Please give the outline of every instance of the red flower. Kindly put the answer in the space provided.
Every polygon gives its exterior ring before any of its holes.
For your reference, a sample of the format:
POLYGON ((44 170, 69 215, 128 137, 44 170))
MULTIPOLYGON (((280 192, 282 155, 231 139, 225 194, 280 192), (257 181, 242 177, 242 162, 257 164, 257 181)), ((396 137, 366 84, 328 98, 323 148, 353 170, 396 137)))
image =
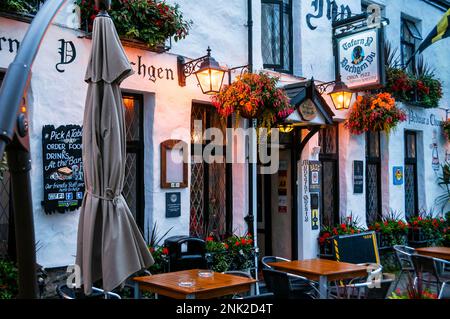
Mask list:
POLYGON ((152 253, 154 253, 155 250, 154 247, 149 247, 149 251, 152 253))
POLYGON ((239 246, 240 244, 239 240, 238 242, 237 240, 235 243, 235 246, 239 246))
POLYGON ((169 251, 167 247, 164 247, 162 251, 162 254, 167 255, 169 255, 169 251))
POLYGON ((228 249, 229 247, 229 245, 225 243, 224 245, 225 249, 228 249))
POLYGON ((211 236, 210 236, 206 238, 206 241, 210 242, 214 241, 214 238, 211 236))

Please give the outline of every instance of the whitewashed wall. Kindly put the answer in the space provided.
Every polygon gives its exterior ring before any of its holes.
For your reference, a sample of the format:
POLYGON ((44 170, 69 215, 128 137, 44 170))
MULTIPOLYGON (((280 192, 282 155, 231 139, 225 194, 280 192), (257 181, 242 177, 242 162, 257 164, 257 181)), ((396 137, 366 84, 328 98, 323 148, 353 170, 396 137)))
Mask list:
MULTIPOLYGON (((125 49, 130 61, 136 63, 139 55, 146 67, 152 66, 172 69, 174 73, 174 80, 158 79, 154 82, 147 77, 137 74, 137 65, 134 66, 136 73, 122 84, 122 90, 144 94, 145 190, 145 210, 146 236, 154 221, 158 223, 161 233, 173 227, 169 235, 189 234, 189 209, 190 197, 189 188, 181 189, 182 217, 165 219, 165 190, 160 188, 160 142, 172 138, 180 138, 190 144, 190 115, 192 100, 210 101, 208 97, 202 94, 193 76, 188 78, 186 87, 179 87, 177 76, 177 55, 182 55, 188 58, 196 58, 205 54, 207 46, 211 46, 213 55, 221 64, 238 65, 247 64, 247 54, 246 3, 236 0, 221 4, 211 0, 202 10, 198 10, 198 3, 191 1, 177 1, 187 18, 194 20, 194 25, 188 38, 175 44, 169 53, 161 54, 129 48, 125 49), (213 5, 215 10, 206 10, 213 5)), ((91 40, 78 38, 81 34, 77 29, 78 21, 73 13, 73 8, 70 3, 62 8, 46 35, 33 66, 30 88, 28 94, 30 118, 30 130, 32 161, 31 171, 36 238, 42 248, 38 252, 38 262, 45 267, 63 266, 74 262, 76 251, 76 238, 79 215, 78 211, 61 214, 45 215, 42 209, 43 192, 41 131, 43 125, 52 124, 56 126, 68 124, 82 124, 84 104, 87 86, 83 79, 89 56, 91 40), (61 67, 66 71, 62 73, 56 71, 55 65, 60 59, 58 51, 60 39, 73 42, 77 52, 75 62, 61 67)), ((242 218, 248 214, 247 202, 246 165, 240 164, 234 166, 233 171, 235 178, 233 182, 234 229, 241 234, 247 231, 246 224, 242 218)), ((21 41, 29 25, 25 23, 0 17, 0 37, 13 38, 21 41)), ((10 53, 4 45, 0 53, 0 68, 6 69, 13 59, 16 52, 10 53)), ((244 151, 243 145, 238 144, 234 147, 236 152, 244 151)))

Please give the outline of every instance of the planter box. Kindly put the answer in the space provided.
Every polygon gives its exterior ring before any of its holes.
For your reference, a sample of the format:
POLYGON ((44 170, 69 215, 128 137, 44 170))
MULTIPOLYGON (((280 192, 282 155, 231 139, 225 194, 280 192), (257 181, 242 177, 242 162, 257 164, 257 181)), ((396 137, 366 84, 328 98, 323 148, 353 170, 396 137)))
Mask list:
POLYGON ((332 238, 334 237, 329 237, 331 238, 326 239, 325 243, 321 244, 319 242, 320 251, 320 255, 323 256, 329 256, 333 257, 332 244, 332 238))
POLYGON ((380 232, 376 232, 377 243, 379 249, 385 249, 390 248, 397 244, 402 245, 407 244, 408 240, 407 235, 391 234, 384 234, 380 232))
POLYGON ((426 242, 427 240, 427 239, 423 231, 422 232, 422 228, 418 227, 420 228, 409 228, 408 233, 408 240, 409 242, 418 243, 426 242))

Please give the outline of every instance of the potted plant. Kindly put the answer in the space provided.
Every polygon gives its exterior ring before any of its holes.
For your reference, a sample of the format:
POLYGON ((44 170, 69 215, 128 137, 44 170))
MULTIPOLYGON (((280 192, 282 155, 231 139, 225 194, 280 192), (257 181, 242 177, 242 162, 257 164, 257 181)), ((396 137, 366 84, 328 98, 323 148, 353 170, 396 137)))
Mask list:
POLYGON ((405 245, 407 242, 408 228, 408 224, 400 218, 399 214, 392 212, 381 220, 373 223, 367 227, 371 230, 376 232, 377 240, 378 245, 380 249, 389 248, 395 245, 405 245))
MULTIPOLYGON (((167 1, 145 0, 135 0, 131 1, 125 0, 119 0, 111 2, 111 10, 108 12, 115 23, 118 34, 123 39, 127 39, 136 40, 155 50, 163 46, 167 39, 173 37, 175 41, 185 38, 188 34, 193 22, 189 20, 185 20, 178 5, 172 5, 165 2, 167 1)), ((93 22, 101 6, 108 7, 108 1, 102 0, 74 0, 79 7, 82 24, 88 32, 92 32, 93 22)))
POLYGON ((265 127, 270 130, 274 124, 290 115, 294 110, 290 103, 289 98, 283 90, 277 87, 278 78, 269 75, 262 72, 258 74, 246 73, 238 77, 235 81, 229 85, 224 86, 223 90, 213 97, 213 104, 220 116, 225 118, 234 113, 245 118, 252 119, 258 119, 258 123, 259 127, 265 127))
POLYGON ((206 237, 206 244, 207 258, 208 264, 210 269, 217 272, 222 272, 227 271, 230 267, 230 256, 228 252, 229 247, 226 243, 219 241, 214 240, 213 236, 206 237))
POLYGON ((450 119, 448 119, 442 122, 442 129, 446 138, 448 139, 446 140, 450 140, 450 119))
POLYGON ((406 120, 406 114, 403 110, 396 107, 395 99, 388 93, 379 93, 377 94, 370 94, 363 96, 359 96, 353 106, 349 113, 348 119, 345 123, 345 127, 353 134, 358 135, 368 131, 384 131, 388 133, 400 123, 406 120))
POLYGON ((443 231, 445 227, 445 222, 443 218, 435 218, 430 215, 422 214, 421 215, 411 218, 408 223, 408 240, 413 244, 419 244, 428 242, 431 243, 438 243, 442 241, 442 237, 443 231))

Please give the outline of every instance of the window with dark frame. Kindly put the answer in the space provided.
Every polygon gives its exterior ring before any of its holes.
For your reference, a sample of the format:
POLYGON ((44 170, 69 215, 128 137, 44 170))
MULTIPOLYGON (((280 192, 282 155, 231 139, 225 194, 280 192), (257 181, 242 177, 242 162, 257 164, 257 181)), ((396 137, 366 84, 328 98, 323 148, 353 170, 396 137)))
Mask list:
POLYGON ((418 194, 417 171, 417 136, 416 132, 412 131, 405 131, 405 170, 404 174, 405 192, 405 215, 407 219, 418 215, 418 194))
POLYGON ((293 73, 293 43, 292 36, 293 32, 292 13, 292 0, 261 0, 261 19, 262 37, 261 41, 262 47, 263 67, 267 69, 272 69, 276 71, 288 73, 293 73))
POLYGON ((370 131, 366 133, 366 179, 366 213, 367 223, 369 224, 381 219, 382 217, 381 183, 381 157, 380 136, 380 132, 372 132, 370 131))
POLYGON ((411 58, 415 52, 419 43, 423 39, 417 25, 417 23, 413 21, 406 18, 402 17, 401 22, 401 62, 403 67, 410 61, 407 67, 407 70, 412 73, 416 66, 416 60, 414 57, 411 61, 411 58))
POLYGON ((322 183, 322 188, 320 214, 322 226, 333 226, 340 222, 339 205, 339 168, 338 126, 334 125, 321 129, 319 132, 319 145, 321 148, 319 157, 322 167, 321 177, 322 183))

